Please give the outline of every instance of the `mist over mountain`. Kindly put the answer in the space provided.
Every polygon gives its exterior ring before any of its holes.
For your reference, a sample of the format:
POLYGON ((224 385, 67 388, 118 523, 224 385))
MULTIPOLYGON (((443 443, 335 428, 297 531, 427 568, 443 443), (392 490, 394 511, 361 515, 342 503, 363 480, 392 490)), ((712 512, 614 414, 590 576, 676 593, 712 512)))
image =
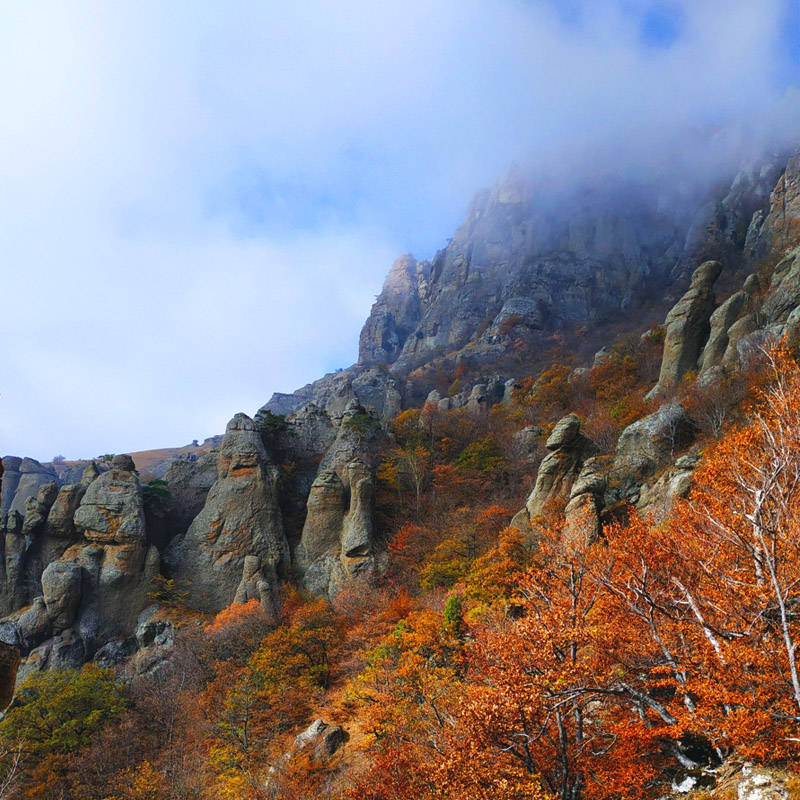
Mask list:
POLYGON ((273 390, 287 391, 356 360, 358 332, 393 260, 404 251, 429 261, 462 220, 470 198, 515 162, 555 186, 599 180, 607 173, 656 182, 677 173, 710 181, 731 179, 754 142, 779 144, 796 126, 796 102, 786 90, 797 83, 796 7, 782 0, 763 2, 511 2, 350 4, 335 8, 318 2, 277 10, 236 3, 224 13, 210 6, 139 4, 108 8, 87 3, 6 11, 3 29, 4 90, 2 239, 9 304, 0 320, 2 340, 15 343, 5 360, 0 437, 5 449, 50 458, 181 444, 222 431, 232 407, 256 408, 273 390), (60 349, 65 330, 81 322, 90 332, 60 349), (35 299, 38 323, 33 327, 25 298, 35 299), (710 131, 739 132, 708 143, 710 131), (113 335, 122 318, 129 335, 113 335))

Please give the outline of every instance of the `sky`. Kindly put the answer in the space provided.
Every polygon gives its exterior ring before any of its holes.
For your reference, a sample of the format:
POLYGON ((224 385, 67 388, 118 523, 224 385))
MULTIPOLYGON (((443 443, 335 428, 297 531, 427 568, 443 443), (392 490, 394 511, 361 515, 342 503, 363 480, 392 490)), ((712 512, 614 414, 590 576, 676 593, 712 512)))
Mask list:
POLYGON ((394 259, 404 252, 428 258, 450 238, 476 189, 492 184, 511 162, 544 164, 552 171, 579 174, 599 151, 647 168, 696 127, 759 122, 759 137, 785 136, 798 96, 787 89, 800 83, 798 6, 795 0, 408 0, 318 2, 150 0, 26 2, 0 5, 0 452, 51 460, 181 445, 222 432, 235 412, 253 413, 276 391, 290 391, 357 359, 358 333, 394 259))

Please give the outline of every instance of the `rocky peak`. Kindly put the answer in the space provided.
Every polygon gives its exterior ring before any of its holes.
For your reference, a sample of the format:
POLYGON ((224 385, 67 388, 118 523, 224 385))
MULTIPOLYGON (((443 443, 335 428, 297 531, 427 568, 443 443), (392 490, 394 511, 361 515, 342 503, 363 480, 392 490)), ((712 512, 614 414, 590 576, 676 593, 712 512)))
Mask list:
POLYGON ((392 266, 360 336, 359 351, 359 364, 393 363, 399 355, 408 337, 415 329, 420 319, 422 303, 426 288, 426 264, 418 262, 409 253, 397 259, 392 266))

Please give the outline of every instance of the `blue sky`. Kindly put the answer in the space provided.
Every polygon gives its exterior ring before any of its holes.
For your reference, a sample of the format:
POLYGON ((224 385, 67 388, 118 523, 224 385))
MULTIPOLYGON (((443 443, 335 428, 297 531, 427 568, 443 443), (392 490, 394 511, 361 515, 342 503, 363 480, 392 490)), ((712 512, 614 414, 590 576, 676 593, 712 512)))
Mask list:
POLYGON ((426 258, 447 241, 475 190, 493 182, 511 161, 530 162, 575 179, 601 153, 623 154, 626 167, 641 170, 675 148, 687 131, 711 123, 758 120, 761 136, 786 134, 787 86, 799 80, 797 3, 780 0, 703 0, 663 2, 632 0, 479 0, 310 2, 32 2, 0 8, 0 82, 4 111, 0 124, 0 249, 3 258, 2 365, 0 372, 0 451, 47 459, 58 453, 75 458, 180 444, 220 432, 236 410, 252 412, 275 391, 289 391, 355 359, 359 330, 394 258, 405 251, 426 258))

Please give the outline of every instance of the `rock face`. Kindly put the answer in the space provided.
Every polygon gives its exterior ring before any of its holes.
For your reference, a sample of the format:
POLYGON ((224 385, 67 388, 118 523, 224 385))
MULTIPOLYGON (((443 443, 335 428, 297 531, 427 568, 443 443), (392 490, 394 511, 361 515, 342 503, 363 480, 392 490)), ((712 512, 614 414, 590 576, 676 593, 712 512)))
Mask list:
POLYGON ((359 363, 371 365, 381 362, 392 363, 398 358, 406 341, 416 328, 420 320, 427 289, 427 277, 423 268, 409 253, 397 259, 391 268, 369 318, 361 332, 359 347, 359 363))
POLYGON ((698 362, 698 368, 701 373, 721 363, 729 343, 729 330, 747 304, 749 297, 749 293, 745 291, 739 291, 731 296, 712 313, 709 321, 710 329, 708 338, 698 362))
POLYGON ((176 517, 173 521, 179 533, 183 533, 202 509, 210 490, 217 478, 217 452, 212 452, 195 459, 181 459, 173 461, 166 470, 165 479, 174 502, 176 517))
MULTIPOLYGON (((271 462, 256 423, 245 414, 237 414, 229 423, 218 454, 217 479, 209 492, 203 508, 172 555, 177 565, 176 577, 185 582, 190 593, 190 602, 200 610, 219 611, 233 601, 244 578, 253 583, 253 558, 258 560, 257 573, 263 581, 263 585, 274 589, 278 573, 289 566, 289 549, 284 533, 278 498, 278 470, 271 462)), ((272 599, 265 595, 260 598, 267 608, 272 610, 272 599)))
MULTIPOLYGON (((731 269, 782 242, 796 245, 800 153, 791 158, 771 152, 741 169, 722 198, 710 200, 706 188, 674 188, 665 174, 657 189, 609 179, 567 190, 557 178, 538 181, 511 170, 492 191, 479 192, 449 244, 428 261, 405 255, 394 263, 361 333, 358 364, 287 395, 274 395, 265 408, 287 415, 312 402, 335 417, 354 399, 387 421, 403 406, 417 406, 434 386, 417 368, 439 365, 450 374, 461 364, 478 385, 501 358, 511 357, 518 342, 534 354, 554 331, 588 330, 622 314, 646 297, 664 303, 673 296, 687 268, 707 249, 731 261, 731 269)), ((714 309, 711 268, 706 264, 697 271, 693 286, 670 317, 671 331, 660 392, 698 366, 714 309)), ((710 366, 718 363, 729 323, 740 313, 738 297, 714 321, 713 342, 702 363, 710 366)), ((442 409, 467 405, 469 397, 439 397, 442 409)))
POLYGON ((353 403, 347 409, 335 441, 324 457, 310 490, 307 503, 307 513, 300 543, 295 552, 296 563, 307 589, 315 594, 333 596, 349 581, 374 575, 384 569, 385 551, 376 538, 373 521, 374 509, 376 443, 383 434, 375 419, 366 415, 363 407, 353 403))
POLYGON ((683 250, 678 221, 648 205, 654 199, 639 195, 637 205, 622 187, 609 185, 558 197, 546 183, 537 185, 512 170, 492 192, 479 193, 471 205, 466 218, 447 247, 428 262, 403 261, 404 282, 392 281, 376 302, 362 338, 361 357, 364 364, 374 351, 369 336, 374 330, 395 331, 392 350, 381 349, 396 365, 410 367, 423 362, 437 349, 452 350, 477 341, 476 332, 487 322, 485 344, 497 344, 491 339, 510 334, 515 327, 538 330, 593 323, 605 315, 628 306, 647 284, 660 285, 683 250), (408 293, 401 303, 397 296, 402 286, 408 293), (418 309, 418 322, 410 331, 418 309), (408 331, 404 341, 399 331, 408 331), (402 310, 401 319, 393 309, 402 310))
POLYGON ((61 484, 54 470, 41 464, 34 459, 29 458, 17 459, 13 457, 8 458, 8 463, 3 465, 8 471, 8 485, 4 486, 3 499, 3 515, 15 510, 25 516, 25 502, 28 498, 36 496, 40 487, 54 481, 57 486, 61 484), (14 467, 15 461, 19 462, 14 469, 14 467), (12 496, 11 492, 12 486, 14 489, 12 496))
POLYGON ((81 540, 65 551, 60 561, 81 567, 85 591, 78 624, 83 639, 93 648, 95 642, 115 630, 126 629, 134 625, 139 613, 148 603, 148 593, 159 570, 160 562, 156 548, 147 546, 141 488, 130 455, 114 456, 110 470, 97 478, 89 485, 74 516, 74 526, 81 534, 81 540))
POLYGON ((86 482, 58 488, 53 483, 41 486, 37 497, 28 499, 28 513, 23 521, 15 510, 8 515, 13 527, 7 532, 4 564, 6 593, 13 599, 11 614, 0 623, 1 637, 18 646, 27 657, 21 670, 24 675, 35 669, 78 667, 111 638, 131 631, 142 608, 148 603, 148 594, 159 568, 158 552, 146 544, 142 498, 138 479, 129 456, 115 456, 110 470, 99 477, 90 464, 85 470, 86 482))
POLYGON ((2 459, 2 472, 3 476, 0 508, 2 512, 3 521, 7 515, 15 496, 20 481, 21 475, 19 468, 22 462, 22 458, 14 456, 4 456, 2 459))
POLYGON ((769 211, 765 214, 759 210, 754 213, 748 229, 745 250, 748 257, 754 261, 762 260, 771 250, 781 254, 797 246, 800 236, 800 151, 796 151, 789 159, 769 198, 769 211))
POLYGON ((286 415, 312 402, 334 415, 352 398, 389 420, 398 409, 401 396, 409 392, 404 379, 413 370, 442 356, 488 367, 522 336, 543 344, 551 332, 598 324, 617 315, 645 296, 662 295, 677 265, 692 255, 686 244, 686 234, 699 201, 693 194, 673 193, 609 180, 567 191, 557 180, 528 178, 512 170, 493 190, 481 192, 474 198, 464 221, 446 247, 428 261, 404 255, 393 265, 361 333, 358 364, 287 395, 274 395, 265 408, 286 415))
POLYGON ((675 387, 687 372, 696 368, 710 329, 710 318, 714 309, 716 300, 712 287, 722 271, 722 265, 715 261, 708 261, 698 267, 693 274, 690 288, 668 314, 664 323, 666 331, 661 369, 657 385, 651 392, 651 396, 658 396, 675 387))

